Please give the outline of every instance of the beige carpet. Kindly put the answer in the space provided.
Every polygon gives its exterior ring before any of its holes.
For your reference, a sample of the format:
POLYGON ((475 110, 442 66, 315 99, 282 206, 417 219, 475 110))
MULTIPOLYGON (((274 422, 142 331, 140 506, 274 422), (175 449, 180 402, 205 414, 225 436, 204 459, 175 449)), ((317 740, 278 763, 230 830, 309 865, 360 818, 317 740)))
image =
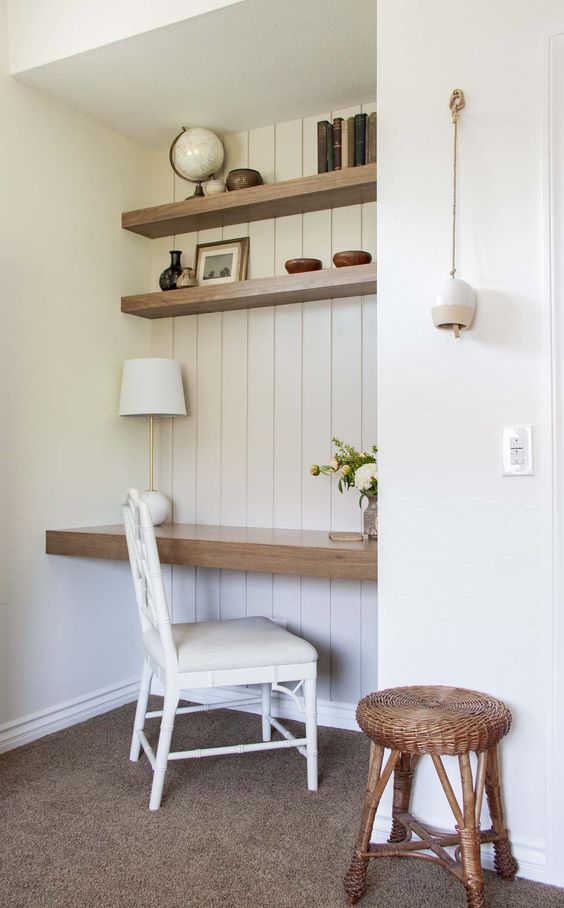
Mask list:
MULTIPOLYGON (((5 908, 207 908, 331 908, 345 905, 340 882, 351 853, 365 780, 367 745, 363 735, 320 728, 321 787, 317 794, 306 792, 304 759, 292 751, 285 751, 172 763, 168 776, 163 804, 159 813, 148 812, 150 774, 146 760, 132 765, 127 758, 133 709, 130 705, 0 757, 0 904, 5 908)), ((361 905, 382 908, 466 908, 465 891, 445 872, 424 862, 388 860, 370 866, 369 889, 361 905)), ((185 747, 257 739, 259 718, 224 711, 201 716, 179 718, 174 746, 185 747)), ((564 908, 564 891, 520 880, 506 884, 488 872, 486 886, 489 908, 564 908)))

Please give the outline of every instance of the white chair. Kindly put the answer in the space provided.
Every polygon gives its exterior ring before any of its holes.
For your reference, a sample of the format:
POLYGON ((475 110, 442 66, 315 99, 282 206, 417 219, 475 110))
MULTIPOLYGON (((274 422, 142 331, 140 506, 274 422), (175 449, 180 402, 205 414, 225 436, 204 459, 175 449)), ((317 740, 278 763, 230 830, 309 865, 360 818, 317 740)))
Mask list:
POLYGON ((130 754, 131 761, 138 760, 142 746, 154 771, 149 808, 156 811, 160 806, 168 761, 294 747, 306 758, 308 789, 318 790, 316 693, 317 653, 313 646, 266 618, 258 617, 188 624, 171 624, 153 526, 148 507, 135 489, 129 489, 123 507, 125 529, 145 652, 130 754), (257 703, 262 706, 262 742, 175 752, 169 752, 175 715, 257 703), (248 699, 229 700, 214 704, 178 708, 181 691, 207 688, 261 684, 261 693, 248 692, 248 699), (288 695, 305 715, 306 737, 296 738, 271 714, 271 690, 288 695), (147 712, 148 699, 153 675, 163 684, 165 690, 163 710, 147 712), (162 717, 156 755, 148 741, 144 731, 145 718, 162 717), (280 733, 282 740, 271 741, 272 727, 280 733), (298 681, 293 691, 280 683, 298 681), (297 694, 303 687, 303 697, 297 694))

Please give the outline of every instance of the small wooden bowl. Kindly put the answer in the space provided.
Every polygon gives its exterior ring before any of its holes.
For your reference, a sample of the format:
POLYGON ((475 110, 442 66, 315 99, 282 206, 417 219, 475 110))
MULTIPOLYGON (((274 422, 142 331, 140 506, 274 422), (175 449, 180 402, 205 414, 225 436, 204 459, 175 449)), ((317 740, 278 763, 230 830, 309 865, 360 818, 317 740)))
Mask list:
POLYGON ((333 258, 333 262, 336 267, 344 267, 370 263, 372 260, 372 256, 369 252, 358 250, 349 250, 340 252, 334 254, 333 258))
POLYGON ((291 259, 285 262, 285 267, 288 273, 292 274, 320 270, 322 267, 322 261, 314 258, 294 258, 296 259, 291 259))

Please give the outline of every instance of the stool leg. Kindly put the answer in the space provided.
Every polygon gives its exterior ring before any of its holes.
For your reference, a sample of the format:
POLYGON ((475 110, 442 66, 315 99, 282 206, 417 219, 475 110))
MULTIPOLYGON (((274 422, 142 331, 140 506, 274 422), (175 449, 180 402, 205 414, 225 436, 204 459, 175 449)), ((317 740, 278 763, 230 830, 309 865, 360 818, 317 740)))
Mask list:
POLYGON ((475 816, 475 797, 469 753, 458 756, 462 783, 463 803, 463 817, 464 825, 458 829, 460 840, 460 850, 464 876, 463 881, 467 894, 468 908, 486 908, 486 904, 483 890, 484 886, 481 864, 479 828, 475 816))
POLYGON ((355 848, 349 869, 344 879, 344 886, 350 906, 356 904, 362 896, 366 887, 366 876, 368 861, 366 854, 368 850, 377 808, 383 792, 401 754, 398 750, 391 752, 385 767, 382 772, 384 748, 378 745, 371 744, 371 751, 367 786, 363 804, 360 828, 355 848))
POLYGON ((494 865, 497 875, 506 880, 514 880, 518 866, 516 861, 512 854, 511 847, 505 825, 501 793, 499 763, 497 746, 488 751, 486 774, 486 795, 493 828, 500 839, 493 843, 494 853, 494 865))
POLYGON ((411 755, 403 752, 394 771, 394 785, 392 815, 393 816, 391 833, 387 842, 392 843, 398 843, 406 841, 410 835, 410 830, 397 818, 396 814, 408 811, 410 806, 412 786, 418 755, 411 755))

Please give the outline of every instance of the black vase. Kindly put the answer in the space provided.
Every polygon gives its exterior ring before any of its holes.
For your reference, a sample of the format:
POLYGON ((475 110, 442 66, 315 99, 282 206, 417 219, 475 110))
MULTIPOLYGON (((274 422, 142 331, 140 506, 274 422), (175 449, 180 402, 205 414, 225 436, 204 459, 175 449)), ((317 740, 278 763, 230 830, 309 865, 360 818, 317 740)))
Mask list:
POLYGON ((183 269, 180 263, 182 252, 177 250, 170 251, 171 261, 169 267, 162 272, 159 279, 160 288, 164 291, 175 289, 177 279, 183 271, 183 269))

